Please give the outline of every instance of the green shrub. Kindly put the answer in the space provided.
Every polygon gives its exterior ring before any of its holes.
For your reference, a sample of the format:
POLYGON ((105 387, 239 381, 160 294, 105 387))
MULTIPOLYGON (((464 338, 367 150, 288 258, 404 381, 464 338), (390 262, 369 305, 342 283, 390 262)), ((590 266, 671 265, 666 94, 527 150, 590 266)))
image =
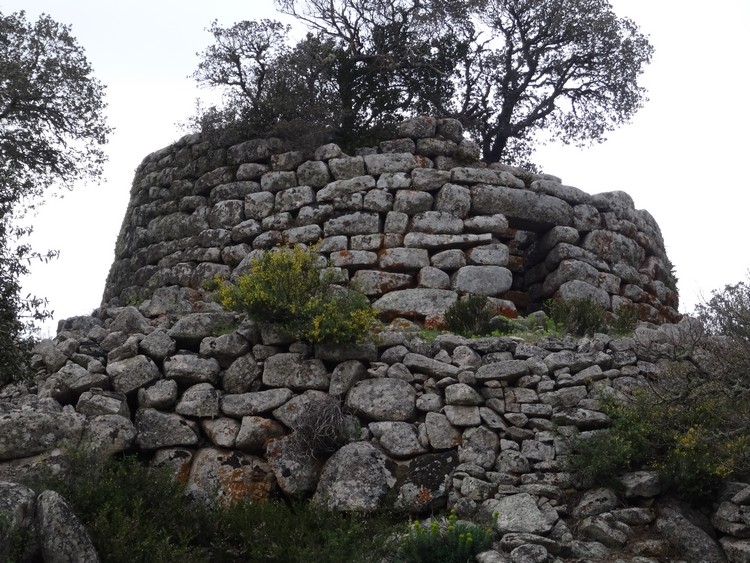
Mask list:
POLYGON ((386 540, 394 531, 394 523, 387 514, 369 517, 331 512, 306 502, 275 502, 261 503, 239 502, 229 506, 220 505, 210 506, 191 500, 169 470, 146 467, 134 456, 98 462, 83 455, 73 455, 70 461, 70 470, 66 475, 50 476, 41 482, 31 484, 35 490, 55 489, 67 500, 88 531, 101 560, 109 563, 156 562, 170 563, 176 561, 203 563, 246 561, 250 562, 287 563, 318 561, 380 562, 397 549, 386 540))
POLYGON ((453 333, 468 337, 478 335, 490 334, 493 330, 491 322, 496 312, 494 306, 487 296, 479 295, 470 295, 457 301, 449 307, 445 314, 445 319, 448 329, 453 333))
POLYGON ((236 283, 220 282, 218 293, 221 304, 228 309, 246 313, 257 322, 273 325, 291 336, 314 342, 344 343, 364 340, 371 332, 376 316, 365 295, 349 289, 336 288, 330 276, 321 268, 321 258, 315 251, 299 247, 274 249, 263 253, 261 257, 253 261, 249 272, 240 276, 236 283))
POLYGON ((664 396, 650 388, 635 392, 633 400, 625 404, 605 401, 601 407, 613 420, 610 428, 574 442, 574 454, 569 461, 569 468, 586 484, 600 484, 617 488, 619 484, 617 475, 626 471, 648 467, 658 471, 662 485, 668 491, 691 502, 702 502, 711 499, 726 478, 745 476, 750 468, 750 428, 727 427, 734 409, 747 410, 748 404, 739 405, 717 390, 708 394, 707 389, 687 393, 678 399, 665 401, 664 396))
POLYGON ((603 306, 589 299, 555 299, 548 302, 549 316, 564 332, 578 336, 592 335, 597 332, 605 332, 607 328, 607 311, 603 306))
POLYGON ((113 562, 155 561, 166 563, 176 561, 198 562, 208 560, 202 555, 200 538, 206 525, 205 514, 192 508, 184 494, 184 487, 175 481, 169 470, 145 467, 135 458, 131 457, 103 462, 81 454, 71 456, 69 472, 64 476, 53 476, 34 486, 35 490, 51 489, 60 493, 71 505, 87 529, 102 561, 113 562))
POLYGON ((270 563, 346 562, 361 563, 384 561, 395 549, 387 539, 394 532, 394 524, 387 514, 369 516, 328 511, 308 502, 296 501, 289 503, 278 502, 263 504, 238 503, 215 514, 214 527, 222 532, 216 541, 211 561, 222 562, 244 561, 270 563))
POLYGON ((480 528, 474 525, 457 522, 455 511, 451 511, 446 523, 443 527, 435 519, 428 525, 415 522, 409 524, 405 535, 398 550, 396 561, 400 563, 464 563, 468 561, 473 561, 476 555, 490 548, 492 543, 493 528, 480 528))
POLYGON ((639 319, 638 308, 633 305, 623 305, 618 308, 613 317, 610 327, 610 332, 616 335, 623 335, 632 333, 638 325, 639 319))

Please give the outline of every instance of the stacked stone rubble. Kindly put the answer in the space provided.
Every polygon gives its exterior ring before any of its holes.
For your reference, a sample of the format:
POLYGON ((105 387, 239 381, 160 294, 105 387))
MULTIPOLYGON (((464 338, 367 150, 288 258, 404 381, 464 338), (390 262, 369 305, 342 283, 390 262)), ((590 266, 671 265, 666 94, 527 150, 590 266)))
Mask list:
POLYGON ((198 290, 212 276, 233 277, 245 271, 256 252, 283 244, 316 244, 344 280, 356 281, 386 317, 407 316, 424 320, 436 319, 461 295, 478 292, 495 298, 508 315, 538 309, 547 298, 592 298, 611 310, 635 303, 642 319, 655 322, 676 321, 678 301, 660 229, 648 211, 636 210, 630 197, 622 191, 590 195, 549 175, 534 175, 509 166, 478 162, 479 147, 464 139, 459 122, 424 117, 404 122, 398 127, 399 138, 348 156, 335 144, 319 147, 310 161, 300 152, 283 152, 277 139, 254 139, 227 148, 215 147, 193 135, 147 157, 137 171, 104 295, 105 305, 141 304, 158 289, 169 286, 198 290))
MULTIPOLYGON (((412 333, 384 332, 377 342, 355 346, 317 346, 289 341, 224 312, 191 313, 174 320, 168 308, 147 319, 134 307, 100 309, 95 316, 69 319, 61 324, 58 336, 37 346, 34 361, 40 375, 35 393, 21 386, 8 386, 0 393, 0 481, 14 482, 50 466, 64 470, 61 449, 83 445, 105 456, 121 451, 136 451, 155 464, 169 464, 198 499, 268 499, 277 495, 308 496, 339 510, 371 511, 392 507, 411 513, 425 513, 444 506, 454 507, 461 517, 487 523, 497 511, 498 550, 511 552, 523 545, 539 545, 551 556, 605 560, 614 551, 628 550, 636 556, 660 557, 671 549, 662 536, 685 528, 651 506, 660 489, 651 472, 627 475, 627 505, 613 491, 592 491, 579 501, 571 492, 579 485, 565 469, 571 437, 605 428, 610 421, 598 406, 602 396, 624 397, 657 372, 650 355, 641 353, 641 343, 656 341, 663 330, 676 330, 671 324, 661 329, 640 328, 634 338, 612 338, 602 335, 580 340, 547 336, 531 343, 508 337, 464 338, 447 334, 429 342, 412 333), (309 450, 298 436, 315 410, 341 414, 336 441, 329 450, 309 450), (658 541, 642 542, 643 533, 656 535, 658 541)), ((744 522, 747 500, 738 489, 719 508, 714 520, 727 550, 745 554, 750 547, 744 522)), ((170 305, 179 310, 184 302, 177 300, 170 305)))

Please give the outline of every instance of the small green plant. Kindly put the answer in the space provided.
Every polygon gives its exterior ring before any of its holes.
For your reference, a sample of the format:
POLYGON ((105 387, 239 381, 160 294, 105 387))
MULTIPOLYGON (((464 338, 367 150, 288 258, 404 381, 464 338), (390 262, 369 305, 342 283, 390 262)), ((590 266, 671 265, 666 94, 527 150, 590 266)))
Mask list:
POLYGON ((433 519, 429 524, 422 524, 418 522, 410 522, 397 553, 396 559, 397 563, 464 563, 468 561, 473 561, 475 556, 491 547, 494 523, 497 519, 497 514, 493 515, 493 526, 488 528, 482 528, 469 524, 457 522, 455 510, 451 510, 446 523, 442 525, 433 519))
POLYGON ((418 335, 420 338, 428 342, 433 342, 439 335, 446 333, 440 329, 432 328, 424 328, 418 331, 418 335))
POLYGON ((578 336, 592 335, 597 332, 605 332, 607 328, 607 311, 603 306, 589 299, 554 299, 547 303, 550 317, 556 325, 560 326, 563 331, 578 336))
POLYGON ((480 295, 470 295, 457 301, 449 307, 445 314, 445 319, 448 329, 453 333, 469 337, 477 335, 483 335, 491 333, 493 329, 491 322, 496 313, 495 307, 487 296, 480 295))
POLYGON ((314 342, 326 342, 341 343, 363 341, 371 332, 377 315, 364 295, 351 289, 345 289, 334 285, 331 277, 323 270, 320 256, 313 250, 300 247, 271 249, 252 262, 249 272, 240 276, 236 283, 222 281, 219 285, 218 294, 220 302, 225 308, 246 313, 257 322, 273 325, 291 336, 314 342))
POLYGON ((638 325, 639 319, 638 310, 636 306, 632 305, 623 305, 618 308, 610 325, 610 332, 616 335, 623 335, 632 333, 638 325))
POLYGON ((211 292, 215 292, 219 290, 224 280, 222 277, 217 275, 212 278, 205 279, 201 281, 200 285, 201 289, 211 292))

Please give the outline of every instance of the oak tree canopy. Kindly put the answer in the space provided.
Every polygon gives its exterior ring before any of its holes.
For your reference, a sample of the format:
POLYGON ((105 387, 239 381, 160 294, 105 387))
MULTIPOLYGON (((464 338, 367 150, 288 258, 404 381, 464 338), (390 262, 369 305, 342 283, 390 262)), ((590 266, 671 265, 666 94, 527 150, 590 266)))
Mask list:
POLYGON ((20 226, 17 219, 38 205, 56 187, 70 187, 78 180, 99 178, 105 157, 101 148, 111 130, 105 123, 104 86, 95 79, 83 49, 71 34, 69 26, 63 25, 44 14, 35 22, 29 22, 23 11, 6 15, 0 12, 0 383, 20 376, 28 346, 25 334, 28 321, 43 319, 48 315, 41 300, 21 294, 19 278, 27 273, 30 258, 48 258, 18 240, 32 231, 30 226, 20 226))
POLYGON ((309 33, 293 46, 285 40, 290 29, 272 20, 244 21, 225 28, 215 22, 210 29, 216 42, 200 54, 202 60, 194 76, 201 84, 224 89, 227 96, 223 107, 205 110, 203 116, 219 121, 241 120, 261 131, 291 123, 304 124, 331 133, 336 141, 346 143, 403 118, 421 113, 460 119, 468 133, 481 145, 485 160, 524 161, 541 133, 568 143, 584 144, 603 140, 608 132, 631 119, 647 98, 638 81, 654 50, 634 21, 616 15, 608 0, 274 0, 278 10, 299 20, 309 33))

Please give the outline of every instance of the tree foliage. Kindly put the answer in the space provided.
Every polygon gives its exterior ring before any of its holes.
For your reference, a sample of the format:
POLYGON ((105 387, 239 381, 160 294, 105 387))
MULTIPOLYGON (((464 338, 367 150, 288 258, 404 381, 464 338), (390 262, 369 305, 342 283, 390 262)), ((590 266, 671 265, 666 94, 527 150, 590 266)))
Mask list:
POLYGON ((202 61, 195 76, 203 84, 227 88, 229 106, 251 119, 256 129, 265 130, 285 121, 307 121, 345 141, 411 114, 426 113, 459 119, 482 147, 485 160, 519 160, 529 155, 532 142, 542 130, 565 142, 583 143, 602 140, 608 131, 629 120, 645 100, 645 90, 636 82, 652 55, 652 47, 633 21, 617 17, 606 0, 276 0, 277 9, 305 23, 310 33, 292 48, 281 37, 288 29, 270 20, 243 22, 222 29, 215 21, 211 30, 217 43, 202 53, 202 61))
POLYGON ((42 255, 18 240, 31 232, 31 227, 19 226, 18 219, 37 206, 54 186, 71 187, 75 181, 99 177, 105 157, 101 149, 110 131, 104 120, 103 86, 92 76, 92 70, 83 50, 70 33, 70 28, 43 14, 36 22, 29 22, 23 11, 6 15, 0 12, 0 351, 0 383, 18 377, 23 369, 23 360, 28 342, 25 336, 27 322, 47 317, 41 300, 21 294, 19 278, 27 273, 30 259, 51 257, 54 253, 42 255))

